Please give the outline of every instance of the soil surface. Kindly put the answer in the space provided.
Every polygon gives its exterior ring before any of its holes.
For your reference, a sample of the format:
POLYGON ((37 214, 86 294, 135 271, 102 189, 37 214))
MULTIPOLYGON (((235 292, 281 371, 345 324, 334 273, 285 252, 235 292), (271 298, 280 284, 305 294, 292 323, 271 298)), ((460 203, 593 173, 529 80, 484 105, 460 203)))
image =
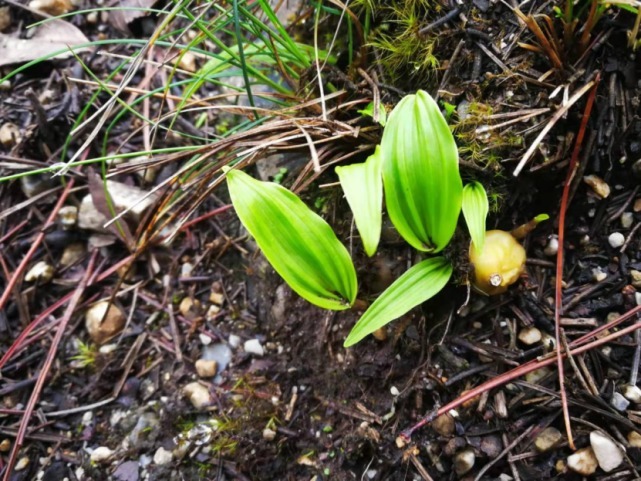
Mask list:
MULTIPOLYGON (((87 127, 64 146, 83 108, 92 102, 96 109, 108 101, 80 62, 103 81, 118 68, 121 55, 131 55, 140 47, 109 45, 68 58, 37 63, 0 84, 0 128, 15 129, 0 145, 0 355, 0 472, 4 480, 412 480, 640 479, 641 462, 641 390, 637 386, 641 338, 636 330, 615 336, 638 320, 635 309, 641 302, 641 142, 640 99, 641 63, 628 38, 635 35, 635 14, 613 5, 595 17, 596 2, 578 1, 570 20, 563 18, 565 2, 526 2, 521 19, 512 3, 476 0, 468 2, 382 2, 372 22, 372 36, 358 69, 346 62, 346 41, 338 41, 339 59, 322 77, 343 89, 330 106, 365 105, 378 95, 389 109, 406 93, 423 87, 440 100, 460 147, 462 176, 484 182, 492 204, 488 228, 513 229, 544 213, 550 216, 523 239, 528 255, 526 273, 507 293, 489 298, 468 289, 467 239, 463 222, 447 254, 457 266, 455 283, 378 334, 346 350, 342 343, 362 311, 327 312, 303 301, 276 275, 237 220, 224 187, 208 190, 213 174, 183 181, 190 196, 178 210, 184 222, 175 236, 147 242, 152 217, 179 188, 167 182, 190 159, 169 153, 105 166, 127 197, 160 189, 138 217, 105 231, 96 217, 109 212, 98 163, 74 168, 62 179, 48 173, 20 176, 26 170, 44 168, 78 153, 81 159, 100 158, 104 132, 86 146, 87 127), (608 323, 607 329, 588 338, 604 340, 563 362, 566 398, 562 401, 556 361, 501 382, 442 414, 436 411, 483 384, 525 366, 554 358, 556 308, 563 342, 571 344, 608 323), (567 191, 567 214, 559 210, 573 155, 577 163, 567 191), (65 220, 64 206, 80 207, 79 220, 65 220), (97 327, 87 324, 96 305, 104 305, 97 327), (557 280, 557 250, 564 251, 563 277, 557 280), (412 58, 398 53, 411 34, 412 58), (427 54, 436 56, 437 67, 421 64, 427 54), (565 234, 559 246, 559 220, 564 219, 565 234), (396 21, 413 12, 414 25, 396 21), (554 296, 558 281, 562 288, 561 304, 554 296), (398 51, 389 48, 389 38, 399 41, 398 51), (427 415, 429 423, 411 432, 427 415), (614 324, 626 312, 630 320, 614 324), (567 437, 566 417, 574 438, 567 437)), ((381 128, 349 107, 332 111, 333 117, 357 133, 338 137, 321 153, 322 173, 313 173, 307 148, 263 147, 249 163, 249 173, 290 186, 329 221, 354 255, 360 284, 359 298, 368 303, 419 259, 386 219, 377 256, 366 258, 330 163, 363 159, 380 138, 381 128)), ((148 39, 160 20, 154 16, 111 19, 103 11, 96 17, 78 13, 65 19, 90 40, 126 38, 148 39)), ((106 135, 107 152, 137 153, 152 137, 155 147, 181 147, 191 142, 184 137, 149 133, 138 118, 122 117, 106 135)), ((234 109, 199 122, 198 113, 186 112, 177 122, 182 132, 208 137, 207 150, 241 116, 234 109)), ((25 27, 39 17, 18 4, 0 2, 0 10, 11 17, 2 34, 27 38, 25 27)), ((131 85, 147 90, 163 86, 168 72, 150 77, 149 65, 138 69, 131 85)), ((302 3, 289 28, 305 30, 314 8, 302 3)), ((167 46, 148 54, 148 65, 167 63, 167 46)), ((149 118, 164 108, 159 97, 140 107, 149 118)), ((243 140, 243 149, 266 142, 264 132, 243 140)), ((25 62, 0 64, 0 78, 25 62)), ((298 114, 321 119, 317 103, 298 114)), ((360 3, 353 16, 365 23, 366 9, 360 3)), ((330 34, 338 21, 333 16, 322 25, 330 34)), ((135 98, 134 89, 119 93, 124 101, 135 98)), ((108 81, 116 85, 123 80, 124 70, 108 81)))

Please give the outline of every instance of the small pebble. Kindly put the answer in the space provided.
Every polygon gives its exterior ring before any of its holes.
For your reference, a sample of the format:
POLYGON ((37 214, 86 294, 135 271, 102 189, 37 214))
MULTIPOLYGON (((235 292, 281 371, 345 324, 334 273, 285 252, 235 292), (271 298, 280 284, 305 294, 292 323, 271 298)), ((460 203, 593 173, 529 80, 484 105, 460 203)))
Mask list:
POLYGON ((262 433, 263 439, 265 439, 267 441, 273 441, 275 438, 277 433, 271 429, 267 428, 265 428, 262 433))
POLYGON ((641 198, 637 199, 636 199, 633 205, 633 211, 639 213, 637 212, 641 212, 641 198))
POLYGON ((525 375, 525 380, 529 383, 533 384, 537 384, 551 372, 549 368, 543 367, 530 372, 525 375))
POLYGON ((597 460, 592 448, 588 447, 578 450, 567 458, 567 467, 572 470, 584 476, 592 475, 596 470, 598 466, 597 460))
POLYGON ((258 339, 251 339, 244 342, 244 350, 245 352, 259 356, 264 356, 264 349, 263 347, 258 339))
POLYGON ((559 246, 558 239, 556 236, 552 236, 549 240, 547 245, 544 249, 544 254, 547 256, 551 257, 556 256, 559 246))
POLYGON ((0 128, 0 144, 7 148, 11 147, 15 145, 20 142, 21 138, 20 131, 16 125, 12 123, 4 123, 0 128))
POLYGON ((214 360, 198 359, 195 364, 195 366, 198 376, 202 378, 212 377, 217 374, 217 362, 214 360))
POLYGON ((611 190, 609 185, 605 181, 599 177, 595 175, 588 175, 583 178, 584 182, 589 186, 596 195, 602 199, 607 198, 610 194, 611 190))
POLYGON ((518 339, 524 344, 529 346, 537 343, 541 341, 542 337, 541 331, 537 327, 529 326, 531 327, 526 327, 521 330, 518 335, 518 339))
POLYGON ((631 282, 632 285, 636 288, 641 288, 641 271, 635 270, 630 270, 631 282))
POLYGON ((595 282, 601 282, 607 278, 607 273, 603 271, 600 267, 599 267, 592 269, 593 278, 595 282))
POLYGON ((192 382, 183 387, 182 393, 189 399, 193 406, 197 409, 202 409, 207 407, 211 405, 212 400, 211 395, 208 388, 198 382, 192 382))
POLYGON ((212 340, 212 338, 208 335, 201 333, 199 335, 199 339, 201 343, 205 346, 211 344, 212 340))
POLYGON ((435 418, 431 425, 434 430, 435 431, 442 436, 450 436, 454 434, 455 430, 455 424, 454 420, 450 414, 446 413, 435 418))
POLYGON ((228 342, 229 346, 235 349, 239 346, 241 342, 241 338, 238 336, 234 334, 230 334, 228 340, 228 342))
POLYGON ((96 344, 101 345, 114 336, 121 332, 125 325, 126 318, 122 310, 107 300, 103 300, 96 303, 89 307, 85 315, 85 326, 89 335, 96 344))
POLYGON ((17 472, 21 471, 28 467, 30 460, 28 457, 23 457, 18 460, 15 465, 14 470, 17 472))
POLYGON ((156 465, 165 465, 171 463, 173 460, 173 456, 172 452, 167 450, 163 447, 159 447, 155 453, 154 452, 153 460, 156 465))
POLYGON ((540 452, 545 452, 552 449, 558 445, 562 441, 563 437, 562 433, 557 429, 553 427, 548 427, 543 430, 536 438, 534 442, 535 448, 540 452))
POLYGON ((187 277, 191 276, 194 267, 193 264, 189 263, 190 262, 186 262, 181 265, 181 277, 187 277))
POLYGON ((617 410, 622 412, 626 410, 630 404, 630 403, 622 394, 618 392, 614 392, 614 393, 610 401, 610 405, 617 410))
POLYGON ((454 458, 454 468, 456 472, 459 476, 465 474, 470 471, 473 467, 475 463, 475 455, 473 449, 466 449, 457 453, 454 458))
POLYGON ((619 232, 615 232, 611 234, 610 234, 608 238, 608 241, 611 247, 616 249, 617 248, 621 247, 625 242, 625 238, 623 234, 619 232))
POLYGON ((224 303, 225 297, 224 299, 224 294, 217 292, 213 291, 210 293, 209 300, 214 304, 220 306, 224 303))
POLYGON ((78 216, 78 209, 76 206, 68 205, 63 207, 59 210, 58 215, 63 228, 70 228, 76 225, 78 216))
POLYGON ((93 450, 90 456, 91 461, 95 463, 102 463, 107 461, 111 458, 114 453, 114 451, 104 445, 93 450))
POLYGON ((635 431, 628 432, 627 439, 630 446, 630 447, 639 448, 641 448, 641 434, 635 431))
POLYGON ((70 0, 32 0, 29 4, 29 8, 39 11, 44 12, 51 15, 56 16, 62 15, 68 12, 72 9, 72 5, 70 0))
POLYGON ((1 443, 0 441, 0 452, 1 452, 5 453, 9 451, 11 447, 11 441, 8 439, 3 439, 1 443))
POLYGON ((635 385, 625 385, 623 388, 623 396, 630 401, 636 404, 641 404, 641 388, 635 385))
POLYGON ((24 280, 27 282, 36 282, 45 283, 49 282, 53 278, 55 271, 51 265, 44 261, 38 261, 25 275, 24 280))
POLYGON ((601 469, 607 473, 618 467, 623 461, 623 453, 619 446, 601 432, 597 431, 592 431, 590 434, 590 443, 595 456, 601 469))
POLYGON ((633 213, 629 212, 626 212, 621 215, 621 224, 623 228, 628 229, 632 226, 634 219, 633 213))
POLYGON ((401 394, 400 393, 400 392, 396 386, 392 386, 391 385, 390 392, 392 395, 392 396, 396 397, 401 394))

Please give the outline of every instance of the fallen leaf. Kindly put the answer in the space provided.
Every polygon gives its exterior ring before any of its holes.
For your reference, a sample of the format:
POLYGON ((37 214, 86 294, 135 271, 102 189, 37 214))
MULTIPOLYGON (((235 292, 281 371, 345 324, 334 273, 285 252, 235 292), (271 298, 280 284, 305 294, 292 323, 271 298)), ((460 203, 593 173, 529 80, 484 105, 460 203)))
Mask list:
MULTIPOLYGON (((58 19, 41 24, 37 29, 34 35, 28 39, 22 39, 9 35, 0 34, 0 66, 26 62, 61 51, 61 53, 51 58, 65 58, 71 56, 70 48, 82 44, 89 43, 88 38, 76 27, 68 22, 58 19)), ((75 49, 75 52, 86 51, 90 47, 84 47, 80 49, 75 49)))
POLYGON ((145 10, 153 7, 157 0, 119 0, 111 6, 125 8, 127 8, 122 10, 115 10, 111 11, 108 18, 108 22, 115 28, 126 34, 132 33, 129 26, 136 19, 149 15, 150 12, 145 10), (135 9, 140 7, 140 10, 135 9))

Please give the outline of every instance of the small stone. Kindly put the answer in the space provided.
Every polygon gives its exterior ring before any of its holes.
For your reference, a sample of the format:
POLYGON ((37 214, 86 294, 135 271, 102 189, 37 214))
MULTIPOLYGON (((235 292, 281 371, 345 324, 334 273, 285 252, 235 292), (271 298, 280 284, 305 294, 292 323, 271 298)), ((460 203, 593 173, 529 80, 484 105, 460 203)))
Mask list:
POLYGON ((186 277, 190 277, 192 273, 194 267, 193 264, 189 263, 190 262, 186 262, 181 265, 181 272, 180 276, 184 278, 186 277))
POLYGON ((208 388, 198 382, 192 382, 183 387, 182 393, 189 399, 193 406, 197 409, 203 409, 211 405, 212 400, 211 395, 208 388))
POLYGON ((202 378, 212 377, 217 374, 217 361, 213 360, 198 359, 195 364, 195 366, 198 376, 202 378))
POLYGON ((530 372, 525 375, 525 380, 529 383, 533 384, 537 384, 550 373, 550 369, 546 368, 547 367, 543 367, 530 372))
POLYGON ((64 267, 70 266, 78 262, 85 256, 86 252, 86 247, 84 243, 76 242, 78 243, 73 243, 65 247, 65 248, 60 259, 60 265, 64 267))
POLYGON ((636 404, 641 404, 641 388, 635 385, 625 385, 622 389, 623 396, 630 401, 636 404))
POLYGON ((21 471, 27 468, 31 460, 27 457, 23 457, 16 462, 14 469, 17 472, 21 471))
POLYGON ((16 125, 12 123, 4 123, 0 128, 0 142, 4 147, 9 148, 15 145, 20 142, 21 138, 20 131, 16 125))
POLYGON ((454 458, 454 468, 457 474, 460 476, 467 473, 472 469, 475 463, 475 455, 473 449, 466 449, 457 453, 454 458))
POLYGON ((218 306, 222 306, 222 303, 223 305, 225 298, 223 293, 212 291, 210 294, 209 299, 210 302, 218 306))
POLYGON ((618 392, 614 392, 610 401, 610 405, 617 410, 622 412, 626 410, 630 404, 630 403, 622 394, 618 392))
POLYGON ((641 271, 635 270, 630 270, 631 282, 631 283, 634 287, 638 289, 641 288, 641 271))
POLYGON ((567 467, 572 470, 584 476, 592 475, 596 470, 598 466, 597 460, 592 448, 588 447, 578 450, 567 458, 567 467))
POLYGON ((251 339, 244 342, 244 350, 245 352, 259 356, 264 356, 264 349, 263 347, 258 339, 251 339))
POLYGON ((641 198, 639 198, 635 200, 633 206, 633 211, 639 213, 637 212, 641 212, 641 198))
POLYGON ((603 271, 600 267, 595 267, 597 268, 592 269, 593 280, 596 282, 601 282, 607 278, 607 273, 603 271))
POLYGON ((455 430, 455 424, 454 420, 450 414, 446 413, 439 416, 435 418, 431 425, 436 432, 442 436, 450 436, 454 434, 455 430))
POLYGON ((625 237, 622 233, 618 232, 613 232, 615 233, 610 234, 608 238, 608 241, 611 247, 616 249, 617 248, 621 247, 625 242, 625 237))
POLYGON ((236 348, 240 345, 241 339, 240 337, 234 334, 230 334, 228 340, 228 342, 229 346, 235 349, 236 348))
POLYGON ((0 443, 0 452, 6 453, 7 452, 11 449, 11 441, 8 439, 3 439, 0 443))
POLYGON ((603 471, 610 472, 619 466, 623 461, 623 453, 620 447, 608 437, 598 431, 592 431, 590 434, 590 443, 599 465, 603 471))
POLYGON ((400 392, 396 386, 391 386, 390 391, 390 392, 392 395, 392 396, 396 397, 400 395, 400 392))
POLYGON ((94 463, 101 463, 108 462, 114 453, 114 451, 104 445, 93 450, 90 456, 91 461, 94 463))
POLYGON ((134 418, 136 423, 127 437, 131 448, 138 450, 153 444, 158 435, 160 421, 157 415, 152 412, 146 412, 134 418))
POLYGON ((628 432, 627 439, 630 446, 630 447, 639 448, 641 448, 641 434, 635 431, 628 432))
POLYGON ((188 317, 192 316, 200 307, 200 301, 196 300, 189 296, 187 296, 180 301, 179 307, 179 311, 183 316, 188 317))
POLYGON ((269 428, 265 428, 262 433, 263 438, 267 441, 273 441, 275 438, 277 433, 271 429, 269 428))
POLYGON ((549 240, 547 245, 544 249, 544 254, 547 256, 552 257, 557 255, 558 250, 559 246, 558 239, 556 236, 552 236, 549 240))
POLYGON ((524 344, 529 346, 537 343, 541 341, 542 337, 541 331, 537 328, 532 326, 522 328, 518 335, 518 339, 524 344))
POLYGON ((610 194, 611 190, 609 185, 605 181, 599 177, 595 175, 588 175, 583 178, 584 182, 589 186, 596 195, 602 199, 607 198, 610 194))
POLYGON ((388 335, 387 328, 384 326, 372 332, 372 335, 376 340, 381 341, 385 341, 388 337, 388 335))
POLYGON ((92 11, 94 12, 89 12, 86 17, 86 19, 87 23, 94 25, 98 23, 99 15, 97 11, 92 11))
POLYGON ((114 336, 121 332, 125 325, 126 318, 121 309, 107 300, 102 300, 90 306, 85 315, 85 325, 89 335, 95 343, 99 345, 103 344, 114 336))
POLYGON ((205 316, 207 320, 207 321, 211 321, 215 320, 220 313, 222 309, 218 306, 213 304, 208 308, 205 316))
POLYGON ((42 12, 46 13, 53 16, 57 16, 62 15, 68 12, 72 9, 72 5, 70 0, 32 0, 29 4, 29 8, 42 12))
POLYGON ((535 439, 534 444, 537 451, 541 452, 545 452, 552 449, 558 445, 562 441, 563 437, 562 433, 557 429, 553 427, 548 427, 543 430, 535 439))
POLYGON ((199 335, 199 339, 201 343, 205 346, 211 344, 212 340, 212 338, 208 335, 201 333, 199 335))
POLYGON ((626 212, 621 215, 621 224, 623 228, 628 229, 632 226, 634 219, 633 213, 629 212, 626 212))
POLYGON ((196 57, 190 52, 184 52, 179 58, 178 67, 183 69, 189 72, 195 72, 197 67, 196 66, 196 57))
POLYGON ((55 271, 51 265, 44 261, 40 261, 33 266, 25 275, 24 280, 27 282, 38 282, 42 284, 49 282, 53 278, 55 271))
POLYGON ((78 209, 76 206, 68 205, 63 207, 58 211, 58 216, 63 227, 63 228, 67 229, 75 226, 77 222, 78 216, 78 209))
POLYGON ((159 447, 156 451, 153 458, 154 463, 158 465, 165 465, 171 463, 173 460, 173 455, 171 451, 167 450, 163 447, 159 447))

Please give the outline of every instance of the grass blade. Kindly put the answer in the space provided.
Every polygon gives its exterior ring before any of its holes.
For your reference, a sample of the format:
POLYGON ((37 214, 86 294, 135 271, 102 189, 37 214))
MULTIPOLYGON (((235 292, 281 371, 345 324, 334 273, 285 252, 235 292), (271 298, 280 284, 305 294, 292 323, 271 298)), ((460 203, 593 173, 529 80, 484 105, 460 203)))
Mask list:
POLYGON ((350 333, 344 343, 344 347, 352 346, 373 332, 406 313, 413 308, 437 294, 445 286, 452 274, 452 266, 447 259, 440 257, 427 259, 415 265, 406 272, 381 294, 359 320, 350 333))

